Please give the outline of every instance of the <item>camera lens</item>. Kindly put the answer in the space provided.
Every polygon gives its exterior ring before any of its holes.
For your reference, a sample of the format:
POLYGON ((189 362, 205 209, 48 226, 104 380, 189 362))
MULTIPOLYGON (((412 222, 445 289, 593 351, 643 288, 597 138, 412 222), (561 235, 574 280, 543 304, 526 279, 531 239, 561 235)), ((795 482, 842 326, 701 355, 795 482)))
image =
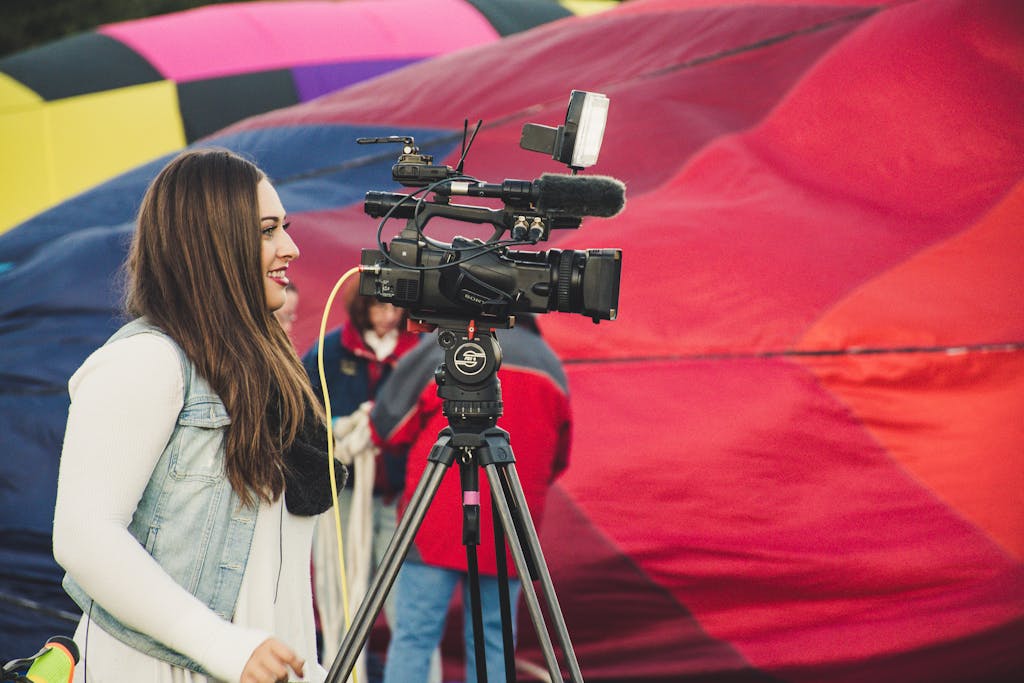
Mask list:
POLYGON ((621 266, 621 249, 592 249, 584 251, 578 250, 551 251, 550 258, 554 278, 554 310, 582 314, 595 319, 614 320, 617 315, 617 307, 621 266))

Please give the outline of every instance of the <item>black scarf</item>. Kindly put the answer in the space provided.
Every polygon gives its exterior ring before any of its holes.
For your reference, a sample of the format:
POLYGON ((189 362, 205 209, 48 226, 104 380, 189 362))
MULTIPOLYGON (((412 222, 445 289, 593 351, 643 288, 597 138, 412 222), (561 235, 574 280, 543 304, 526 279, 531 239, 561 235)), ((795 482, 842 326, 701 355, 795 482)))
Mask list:
MULTIPOLYGON (((304 412, 302 424, 293 442, 283 453, 283 465, 285 480, 285 504, 290 513, 302 516, 313 516, 328 510, 332 504, 326 428, 315 415, 311 406, 307 405, 304 412)), ((267 413, 271 433, 280 433, 280 396, 276 390, 272 390, 267 413)), ((338 490, 344 488, 348 475, 348 468, 336 460, 334 470, 338 490)))

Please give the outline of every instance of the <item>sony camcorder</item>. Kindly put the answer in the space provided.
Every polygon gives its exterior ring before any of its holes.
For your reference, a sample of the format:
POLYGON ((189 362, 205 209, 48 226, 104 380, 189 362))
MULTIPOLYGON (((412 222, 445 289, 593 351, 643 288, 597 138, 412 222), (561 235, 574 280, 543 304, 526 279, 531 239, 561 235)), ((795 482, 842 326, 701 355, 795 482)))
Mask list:
POLYGON ((570 312, 590 317, 596 322, 616 319, 621 267, 621 249, 522 251, 509 248, 547 240, 552 229, 579 228, 583 216, 612 217, 625 207, 624 185, 613 177, 576 175, 578 171, 596 162, 603 135, 609 99, 601 94, 573 91, 564 125, 555 128, 526 123, 520 143, 524 149, 549 153, 572 170, 572 175, 546 174, 535 180, 504 180, 501 184, 484 183, 461 172, 472 138, 463 137, 463 152, 457 168, 433 164, 433 156, 421 153, 411 136, 358 139, 359 143, 402 143, 404 148, 392 170, 392 179, 407 187, 420 188, 409 194, 370 191, 365 196, 364 211, 372 217, 381 218, 381 229, 389 218, 406 219, 405 229, 387 245, 378 239, 379 249, 363 249, 359 292, 407 309, 412 320, 435 325, 465 324, 468 320, 487 327, 510 327, 516 313, 570 312), (437 217, 478 224, 490 224, 495 230, 487 241, 456 236, 449 244, 426 237, 425 224, 437 217), (500 200, 501 208, 451 203, 452 196, 480 197, 500 200))

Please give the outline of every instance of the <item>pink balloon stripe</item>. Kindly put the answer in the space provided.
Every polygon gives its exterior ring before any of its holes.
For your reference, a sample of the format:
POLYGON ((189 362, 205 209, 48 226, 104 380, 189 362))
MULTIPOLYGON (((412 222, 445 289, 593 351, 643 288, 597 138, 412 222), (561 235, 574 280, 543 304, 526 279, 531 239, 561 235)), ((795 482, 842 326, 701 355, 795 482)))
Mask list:
POLYGON ((427 3, 416 0, 396 0, 386 1, 352 0, 348 2, 282 2, 248 3, 208 6, 184 12, 103 26, 97 31, 121 41, 143 56, 165 77, 180 82, 267 70, 350 60, 420 58, 489 42, 499 36, 490 23, 465 0, 437 0, 427 3))

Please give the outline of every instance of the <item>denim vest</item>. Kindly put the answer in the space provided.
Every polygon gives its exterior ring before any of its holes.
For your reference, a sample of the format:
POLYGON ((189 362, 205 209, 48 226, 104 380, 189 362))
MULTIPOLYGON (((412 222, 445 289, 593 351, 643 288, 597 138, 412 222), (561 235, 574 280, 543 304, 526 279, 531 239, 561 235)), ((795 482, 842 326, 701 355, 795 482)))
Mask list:
MULTIPOLYGON (((178 345, 171 340, 179 354, 184 380, 184 403, 175 427, 153 472, 128 529, 133 536, 174 580, 223 618, 230 621, 233 617, 253 537, 258 506, 242 507, 225 474, 223 439, 230 420, 223 403, 178 345)), ((178 666, 209 675, 197 662, 130 628, 93 601, 72 577, 65 575, 63 585, 69 595, 96 624, 123 642, 146 654, 178 666)), ((143 333, 158 334, 170 340, 168 336, 141 317, 122 327, 106 343, 143 333)))

